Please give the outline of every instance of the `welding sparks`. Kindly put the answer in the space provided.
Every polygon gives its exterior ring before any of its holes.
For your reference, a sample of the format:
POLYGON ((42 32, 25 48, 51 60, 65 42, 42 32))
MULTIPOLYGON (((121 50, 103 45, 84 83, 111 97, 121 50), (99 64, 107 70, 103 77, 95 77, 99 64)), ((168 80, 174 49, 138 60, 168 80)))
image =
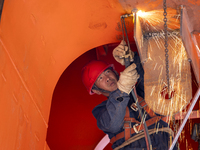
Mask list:
MULTIPOLYGON (((144 62, 145 70, 147 67, 149 71, 145 77, 145 94, 145 100, 149 100, 148 104, 151 109, 160 114, 165 115, 173 116, 175 113, 183 110, 189 102, 191 98, 190 91, 191 87, 190 83, 191 77, 190 66, 185 48, 180 37, 180 14, 177 14, 177 10, 169 8, 167 12, 167 47, 166 45, 164 27, 164 21, 163 10, 156 10, 148 12, 138 11, 137 15, 140 25, 143 34, 140 39, 142 44, 140 47, 141 51, 141 54, 145 54, 143 61, 144 60, 149 60, 144 62), (168 87, 165 69, 166 65, 166 60, 167 56, 169 61, 169 78, 170 86, 168 87), (165 54, 165 49, 167 51, 165 54)), ((198 46, 196 46, 199 52, 200 54, 200 50, 198 46)))
POLYGON ((157 64, 156 62, 156 66, 155 64, 154 71, 156 68, 157 64))
POLYGON ((159 125, 159 121, 158 124, 156 134, 158 133, 159 125))
MULTIPOLYGON (((146 12, 140 10, 137 12, 138 18, 139 16, 142 20, 143 18, 143 22, 146 28, 146 30, 150 30, 149 31, 153 29, 154 31, 158 31, 162 29, 163 27, 163 17, 164 19, 163 12, 165 11, 161 10, 157 10, 146 12)), ((177 14, 176 10, 171 8, 169 8, 167 14, 168 23, 167 21, 168 26, 168 29, 173 30, 178 29, 180 28, 179 17, 180 19, 180 14, 177 14)))
POLYGON ((200 55, 200 50, 197 44, 196 47, 200 55))
MULTIPOLYGON (((159 96, 159 93, 157 92, 158 88, 154 85, 152 86, 150 96, 153 96, 155 92, 158 93, 157 99, 157 109, 161 108, 161 110, 168 109, 167 114, 172 116, 175 111, 169 111, 169 109, 174 108, 176 109, 174 110, 182 111, 186 104, 187 104, 186 97, 187 92, 182 89, 181 86, 181 82, 183 82, 181 78, 183 73, 182 71, 184 66, 183 65, 187 59, 187 57, 185 49, 181 40, 177 33, 171 33, 169 34, 168 35, 170 40, 169 41, 169 50, 171 55, 173 56, 171 60, 172 60, 173 69, 175 72, 171 74, 170 79, 170 85, 169 90, 170 96, 173 91, 172 99, 171 97, 170 103, 170 107, 166 108, 164 107, 165 105, 165 99, 164 101, 163 96, 159 96)), ((156 49, 163 50, 164 48, 163 37, 161 33, 159 37, 152 37, 152 42, 153 40, 155 44, 153 46, 154 48, 152 48, 152 43, 150 41, 149 44, 151 49, 153 49, 152 52, 155 51, 155 45, 156 45, 156 49)), ((152 54, 152 59, 151 59, 154 63, 153 71, 156 68, 159 61, 158 60, 162 61, 164 59, 162 55, 155 59, 152 54)), ((161 68, 158 80, 159 84, 162 85, 167 86, 167 85, 163 80, 163 76, 161 65, 160 65, 158 69, 160 69, 161 68)), ((160 93, 164 92, 163 87, 164 86, 160 86, 160 93)), ((186 76, 186 81, 188 81, 187 73, 183 75, 186 76)), ((165 62, 163 61, 163 65, 162 66, 164 66, 165 62)), ((149 56, 151 55, 149 51, 149 56)))
POLYGON ((152 89, 150 96, 151 95, 153 94, 156 87, 157 86, 153 86, 152 89))

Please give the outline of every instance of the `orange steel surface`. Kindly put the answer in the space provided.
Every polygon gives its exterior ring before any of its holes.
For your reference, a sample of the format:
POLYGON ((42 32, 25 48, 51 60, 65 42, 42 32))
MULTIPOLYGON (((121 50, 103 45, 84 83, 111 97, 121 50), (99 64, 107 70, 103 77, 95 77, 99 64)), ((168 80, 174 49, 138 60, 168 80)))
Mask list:
POLYGON ((23 149, 24 150, 35 149, 39 150, 44 149, 48 124, 49 114, 53 91, 58 80, 62 73, 73 60, 88 50, 101 45, 117 41, 115 36, 121 32, 114 30, 120 20, 120 15, 125 13, 117 1, 106 1, 108 0, 96 1, 86 0, 82 1, 74 0, 75 1, 47 0, 21 0, 19 1, 5 1, 1 20, 0 31, 0 93, 1 97, 0 104, 0 149, 7 150, 23 149))
MULTIPOLYGON (((37 150, 50 149, 46 143, 46 137, 52 97, 54 89, 61 75, 68 66, 77 58, 85 52, 95 47, 105 44, 119 42, 118 35, 122 34, 117 28, 120 21, 120 16, 126 13, 120 4, 117 0, 104 0, 98 1, 86 0, 82 1, 76 0, 71 1, 51 0, 23 0, 13 1, 5 0, 1 19, 0 30, 0 118, 0 149, 5 150, 28 150, 32 149, 37 150)), ((71 136, 66 135, 68 139, 71 136)), ((72 88, 72 83, 69 88, 72 88)), ((66 130, 70 130, 68 127, 66 130)))

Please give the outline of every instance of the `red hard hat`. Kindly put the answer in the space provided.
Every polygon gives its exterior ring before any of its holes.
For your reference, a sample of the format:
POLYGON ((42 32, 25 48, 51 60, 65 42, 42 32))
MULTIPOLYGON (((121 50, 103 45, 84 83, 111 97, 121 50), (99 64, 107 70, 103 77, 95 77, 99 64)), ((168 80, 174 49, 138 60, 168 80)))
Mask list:
POLYGON ((110 67, 114 68, 113 67, 113 64, 107 64, 106 62, 98 60, 93 60, 83 67, 82 72, 82 81, 90 95, 94 94, 91 90, 96 80, 103 71, 110 67))

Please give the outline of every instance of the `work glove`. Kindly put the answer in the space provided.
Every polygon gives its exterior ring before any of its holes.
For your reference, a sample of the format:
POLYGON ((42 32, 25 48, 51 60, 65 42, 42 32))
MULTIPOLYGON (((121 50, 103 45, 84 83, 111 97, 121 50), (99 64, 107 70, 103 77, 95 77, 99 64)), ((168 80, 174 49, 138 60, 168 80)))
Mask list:
POLYGON ((130 93, 133 87, 133 85, 134 87, 136 83, 139 77, 140 77, 138 73, 137 74, 136 65, 137 64, 133 63, 122 72, 121 71, 119 79, 117 83, 118 89, 122 92, 124 92, 128 94, 130 93))
MULTIPOLYGON (((124 62, 125 53, 128 49, 127 45, 126 47, 126 42, 122 40, 120 44, 113 50, 113 55, 114 59, 122 65, 126 64, 124 62)), ((132 59, 134 56, 134 54, 131 50, 132 59)))

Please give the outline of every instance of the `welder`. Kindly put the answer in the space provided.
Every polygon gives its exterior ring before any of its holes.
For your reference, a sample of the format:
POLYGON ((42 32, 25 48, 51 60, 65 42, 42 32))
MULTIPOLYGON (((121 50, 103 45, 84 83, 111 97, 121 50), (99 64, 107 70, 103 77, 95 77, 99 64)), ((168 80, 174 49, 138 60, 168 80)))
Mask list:
MULTIPOLYGON (((108 135, 112 144, 112 148, 115 150, 143 150, 147 150, 147 145, 145 140, 144 129, 141 125, 144 120, 148 128, 150 139, 152 144, 150 149, 163 150, 167 150, 170 145, 170 141, 173 137, 173 131, 169 128, 167 123, 162 120, 162 116, 159 115, 150 110, 146 104, 144 99, 144 71, 137 52, 131 52, 133 59, 132 64, 125 69, 120 75, 114 70, 114 66, 103 61, 97 60, 91 61, 83 67, 82 72, 82 80, 90 95, 94 94, 103 95, 107 97, 108 99, 95 107, 92 112, 97 121, 98 128, 108 135), (144 118, 140 118, 138 109, 135 104, 136 102, 133 98, 130 93, 132 90, 134 86, 137 92, 138 100, 141 106, 142 110, 144 114, 144 118)), ((124 59, 126 52, 128 48, 123 40, 113 51, 113 56, 117 62, 124 66, 124 59)), ((178 149, 174 147, 174 150, 178 149)))

